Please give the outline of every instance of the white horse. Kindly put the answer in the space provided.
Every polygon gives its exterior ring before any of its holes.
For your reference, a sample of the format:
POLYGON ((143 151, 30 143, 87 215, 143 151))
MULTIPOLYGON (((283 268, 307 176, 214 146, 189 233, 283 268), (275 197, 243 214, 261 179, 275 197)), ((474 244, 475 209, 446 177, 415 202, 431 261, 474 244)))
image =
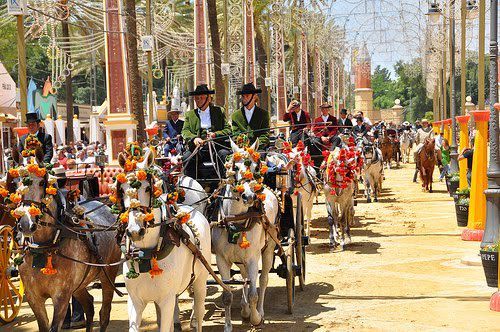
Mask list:
POLYGON ((363 166, 364 178, 365 194, 367 199, 367 203, 371 203, 371 192, 373 192, 374 200, 376 202, 378 202, 378 195, 382 189, 383 173, 383 160, 381 150, 370 144, 363 147, 363 154, 364 162, 363 166))
POLYGON ((412 145, 412 136, 410 131, 408 130, 404 130, 401 136, 400 141, 401 147, 402 159, 403 163, 409 163, 412 145))
POLYGON ((345 246, 351 243, 350 227, 354 222, 354 179, 356 175, 355 170, 352 170, 352 180, 348 181, 338 172, 334 170, 340 163, 338 159, 338 154, 342 149, 336 148, 330 155, 325 163, 325 172, 323 177, 324 183, 325 202, 327 207, 329 228, 329 241, 330 247, 334 248, 339 244, 343 250, 345 246), (339 235, 340 230, 341 236, 339 235))
MULTIPOLYGON (((294 170, 293 174, 295 178, 294 180, 293 178, 294 190, 292 197, 293 206, 297 207, 297 197, 300 192, 302 207, 305 219, 305 232, 306 236, 310 237, 310 227, 312 216, 312 210, 314 202, 318 195, 317 188, 315 181, 317 178, 317 173, 313 166, 310 163, 310 157, 306 148, 302 149, 295 147, 287 154, 288 163, 278 155, 269 155, 266 159, 276 166, 289 170, 294 170)), ((296 215, 295 210, 293 215, 296 215)))
MULTIPOLYGON (((194 294, 193 312, 191 316, 191 326, 198 331, 202 331, 202 325, 205 308, 206 286, 208 275, 206 268, 194 257, 192 252, 184 245, 179 246, 174 246, 166 257, 157 260, 152 258, 138 261, 142 262, 150 260, 151 268, 150 273, 141 273, 135 278, 124 278, 128 293, 129 331, 139 331, 141 323, 143 310, 148 302, 154 302, 160 311, 159 326, 159 331, 174 331, 174 315, 177 295, 181 293, 191 286, 194 294)), ((144 167, 139 166, 137 173, 133 170, 127 173, 127 181, 117 185, 117 194, 122 201, 127 215, 122 222, 126 221, 126 236, 134 248, 145 253, 157 250, 166 234, 162 234, 163 227, 154 224, 167 222, 165 205, 159 208, 150 208, 150 202, 154 201, 155 190, 161 187, 161 183, 151 175, 144 179, 139 179, 138 172, 150 168, 154 162, 150 153, 146 159, 144 167), (151 212, 155 216, 151 222, 148 217, 151 212), (134 181, 140 181, 139 188, 134 181)), ((178 213, 187 213, 190 220, 180 226, 189 236, 190 241, 197 244, 204 257, 211 257, 210 227, 205 217, 199 212, 188 206, 180 206, 178 213)), ((123 264, 124 275, 131 276, 141 270, 137 259, 133 264, 133 269, 130 261, 123 264)), ((124 155, 120 153, 119 160, 120 166, 124 167, 126 163, 124 155)))
MULTIPOLYGON (((230 272, 232 264, 237 264, 241 272, 243 278, 249 280, 249 285, 245 284, 241 301, 241 315, 243 319, 250 319, 250 323, 255 326, 261 325, 264 320, 264 301, 269 272, 272 267, 273 262, 275 243, 269 235, 272 231, 276 239, 278 233, 276 227, 279 209, 277 197, 265 186, 261 187, 259 172, 262 166, 258 157, 252 158, 258 147, 258 140, 248 149, 239 148, 232 140, 231 145, 233 153, 232 160, 226 163, 227 175, 231 182, 236 183, 226 185, 221 210, 222 215, 228 217, 235 217, 242 216, 241 220, 233 221, 232 224, 236 227, 244 230, 234 244, 228 241, 229 225, 222 218, 221 227, 212 227, 212 243, 219 271, 223 280, 228 280, 232 277, 230 272), (267 219, 263 218, 259 221, 246 218, 244 214, 257 207, 266 215, 267 219), (259 274, 259 262, 262 258, 261 272, 259 280, 259 291, 257 291, 257 278, 259 274)), ((232 331, 231 314, 232 293, 223 291, 223 303, 225 307, 225 326, 224 331, 232 331)))

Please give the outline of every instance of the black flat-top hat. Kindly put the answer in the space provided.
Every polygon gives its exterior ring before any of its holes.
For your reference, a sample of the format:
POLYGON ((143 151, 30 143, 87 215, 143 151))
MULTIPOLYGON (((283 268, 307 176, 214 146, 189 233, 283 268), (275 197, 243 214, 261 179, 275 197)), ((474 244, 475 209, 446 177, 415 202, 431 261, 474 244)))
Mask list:
POLYGON ((327 103, 324 103, 320 105, 319 108, 326 109, 324 108, 328 109, 326 108, 332 108, 333 106, 331 104, 327 103))
POLYGON ((27 113, 26 116, 26 123, 32 123, 37 122, 37 123, 41 121, 39 118, 37 113, 27 113))
POLYGON ((208 95, 215 94, 215 90, 210 90, 207 85, 208 84, 199 84, 194 91, 189 92, 190 97, 191 96, 202 95, 208 95))
POLYGON ((241 90, 236 92, 236 95, 255 94, 258 94, 262 92, 262 89, 257 89, 254 85, 253 83, 246 83, 248 84, 244 84, 241 90))

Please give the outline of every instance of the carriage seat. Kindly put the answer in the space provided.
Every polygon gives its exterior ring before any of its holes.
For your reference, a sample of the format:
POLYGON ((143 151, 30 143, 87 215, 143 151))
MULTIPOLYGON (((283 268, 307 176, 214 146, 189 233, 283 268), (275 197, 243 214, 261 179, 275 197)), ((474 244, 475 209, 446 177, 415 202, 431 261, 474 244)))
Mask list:
POLYGON ((111 194, 110 185, 114 182, 113 178, 120 172, 121 172, 121 168, 118 166, 107 166, 104 168, 102 182, 101 179, 101 172, 100 168, 96 167, 87 168, 86 170, 77 170, 79 171, 71 170, 67 171, 66 175, 69 181, 72 178, 79 178, 86 174, 89 176, 97 178, 99 182, 99 196, 107 196, 111 194))

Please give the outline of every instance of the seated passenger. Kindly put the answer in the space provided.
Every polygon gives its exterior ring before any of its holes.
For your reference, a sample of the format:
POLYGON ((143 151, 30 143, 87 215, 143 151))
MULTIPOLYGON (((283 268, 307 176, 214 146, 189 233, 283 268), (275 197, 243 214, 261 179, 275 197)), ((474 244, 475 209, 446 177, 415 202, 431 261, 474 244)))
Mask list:
POLYGON ((319 142, 323 150, 333 149, 341 145, 341 140, 339 136, 338 137, 337 121, 336 117, 330 114, 332 107, 330 104, 322 104, 320 107, 321 115, 314 120, 313 127, 313 132, 316 138, 319 142))
POLYGON ((285 114, 284 113, 283 121, 290 122, 290 137, 293 147, 297 144, 299 140, 304 140, 304 133, 310 126, 310 117, 308 112, 304 111, 300 108, 300 102, 297 100, 292 100, 285 114))
POLYGON ((261 93, 262 89, 257 89, 252 82, 247 84, 243 85, 242 89, 235 94, 241 95, 241 98, 243 106, 232 114, 232 129, 233 135, 245 134, 249 139, 250 144, 253 144, 258 137, 259 141, 259 145, 260 149, 265 150, 269 144, 270 118, 269 112, 257 106, 258 98, 257 94, 261 93))

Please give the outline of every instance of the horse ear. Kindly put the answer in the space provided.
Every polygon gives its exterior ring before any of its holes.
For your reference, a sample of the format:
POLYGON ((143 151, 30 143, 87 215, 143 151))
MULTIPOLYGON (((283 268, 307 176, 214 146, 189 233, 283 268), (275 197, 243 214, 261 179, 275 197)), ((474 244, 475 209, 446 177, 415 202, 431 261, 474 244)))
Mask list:
POLYGON ((11 154, 13 161, 18 165, 20 164, 21 160, 21 156, 17 147, 18 146, 14 146, 12 149, 11 154))
POLYGON ((259 147, 259 139, 258 137, 252 145, 251 148, 255 151, 257 151, 259 147))
POLYGON ((43 151, 41 147, 37 147, 35 151, 36 161, 37 159, 38 164, 43 164, 44 155, 43 151))
POLYGON ((146 160, 146 165, 148 168, 152 166, 154 163, 154 154, 152 150, 150 150, 146 153, 148 153, 146 160))
POLYGON ((230 138, 229 137, 230 143, 230 145, 232 149, 233 153, 237 152, 239 149, 238 145, 230 138))
POLYGON ((126 157, 121 151, 118 156, 118 162, 121 168, 123 169, 126 163, 126 157))

